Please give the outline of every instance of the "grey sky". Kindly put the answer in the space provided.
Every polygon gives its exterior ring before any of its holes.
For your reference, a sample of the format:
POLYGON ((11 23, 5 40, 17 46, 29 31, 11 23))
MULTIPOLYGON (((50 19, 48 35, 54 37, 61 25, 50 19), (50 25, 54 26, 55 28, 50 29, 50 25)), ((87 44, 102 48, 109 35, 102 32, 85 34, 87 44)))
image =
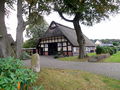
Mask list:
MULTIPOLYGON (((97 24, 93 25, 95 26, 90 27, 82 25, 81 28, 82 26, 82 30, 83 32, 88 38, 93 39, 120 39, 120 14, 117 15, 112 17, 111 16, 110 20, 102 21, 101 23, 97 24)), ((16 12, 11 12, 10 16, 8 16, 10 17, 6 19, 6 24, 8 28, 8 32, 9 34, 10 32, 15 40, 16 35, 15 37, 16 33, 16 29, 17 23, 16 12)), ((68 22, 65 21, 60 18, 58 14, 54 12, 55 13, 50 14, 49 16, 45 16, 45 18, 49 25, 51 22, 51 21, 55 21, 62 24, 73 28, 73 27, 72 23, 68 22)))

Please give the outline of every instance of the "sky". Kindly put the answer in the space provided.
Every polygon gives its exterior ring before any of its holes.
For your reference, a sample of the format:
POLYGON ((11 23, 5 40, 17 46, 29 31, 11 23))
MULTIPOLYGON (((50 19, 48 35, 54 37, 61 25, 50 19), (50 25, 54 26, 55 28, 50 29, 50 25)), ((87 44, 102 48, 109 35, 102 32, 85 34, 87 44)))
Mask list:
MULTIPOLYGON (((108 19, 104 21, 101 21, 101 23, 93 25, 94 26, 87 26, 81 25, 82 31, 89 39, 120 39, 120 14, 115 15, 117 16, 111 16, 109 20, 108 19)), ((11 12, 8 18, 6 16, 6 24, 8 31, 8 33, 12 34, 12 35, 15 41, 16 35, 16 31, 17 21, 16 12, 14 11, 12 12, 11 12)), ((60 18, 60 17, 56 12, 52 12, 51 14, 47 16, 45 15, 44 17, 48 24, 49 24, 53 21, 57 22, 58 23, 62 24, 66 26, 71 27, 73 28, 73 24, 71 22, 67 22, 60 18)), ((27 38, 24 35, 24 40, 28 39, 27 38)), ((23 34, 25 35, 25 33, 23 34)))

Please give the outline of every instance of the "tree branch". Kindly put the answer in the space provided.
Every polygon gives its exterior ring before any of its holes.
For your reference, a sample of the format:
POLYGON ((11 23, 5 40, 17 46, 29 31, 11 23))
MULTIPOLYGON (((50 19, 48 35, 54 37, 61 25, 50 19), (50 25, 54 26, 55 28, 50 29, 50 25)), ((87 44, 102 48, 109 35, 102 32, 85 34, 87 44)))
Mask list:
POLYGON ((79 21, 81 16, 81 14, 80 13, 76 13, 74 19, 72 20, 74 20, 77 21, 75 20, 79 21))
POLYGON ((62 12, 58 11, 57 12, 59 13, 60 17, 66 21, 71 22, 73 22, 73 20, 69 20, 64 17, 62 12))
POLYGON ((25 23, 24 21, 24 25, 25 27, 31 23, 28 21, 26 21, 25 23))

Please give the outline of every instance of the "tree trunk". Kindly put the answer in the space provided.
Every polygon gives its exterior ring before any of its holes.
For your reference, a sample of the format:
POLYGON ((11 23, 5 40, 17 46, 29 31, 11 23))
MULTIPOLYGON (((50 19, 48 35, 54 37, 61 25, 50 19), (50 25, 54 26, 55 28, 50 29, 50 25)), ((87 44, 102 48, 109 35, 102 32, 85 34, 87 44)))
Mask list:
POLYGON ((5 16, 5 0, 1 0, 0 3, 0 57, 6 57, 11 56, 15 56, 14 50, 12 48, 8 39, 8 38, 7 34, 8 36, 7 31, 5 24, 5 18, 4 20, 5 16))
POLYGON ((84 52, 85 48, 84 50, 85 44, 85 42, 83 34, 79 23, 79 18, 78 20, 74 20, 73 23, 75 31, 76 31, 77 39, 79 46, 79 57, 77 57, 81 59, 85 57, 85 50, 84 52))
POLYGON ((79 46, 79 57, 77 58, 81 58, 81 59, 85 57, 85 50, 84 52, 85 42, 84 37, 80 26, 79 21, 81 17, 81 14, 80 13, 76 13, 74 19, 73 20, 69 20, 64 17, 62 12, 58 10, 58 12, 61 18, 65 20, 65 21, 72 22, 74 26, 75 32, 76 30, 77 39, 79 46))
POLYGON ((23 32, 25 29, 25 25, 22 14, 23 14, 23 13, 22 9, 23 11, 22 4, 22 0, 18 0, 17 3, 17 15, 18 23, 16 37, 16 50, 17 58, 19 58, 21 54, 22 50, 23 38, 23 32))

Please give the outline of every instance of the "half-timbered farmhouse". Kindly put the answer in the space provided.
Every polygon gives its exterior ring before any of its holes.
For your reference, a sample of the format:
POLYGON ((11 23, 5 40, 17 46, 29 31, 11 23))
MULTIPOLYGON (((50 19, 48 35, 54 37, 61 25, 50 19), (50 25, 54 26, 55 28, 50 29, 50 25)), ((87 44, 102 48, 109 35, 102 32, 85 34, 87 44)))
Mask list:
MULTIPOLYGON (((77 43, 77 38, 75 30, 71 28, 60 24, 53 21, 50 25, 48 29, 45 33, 42 38, 39 39, 39 42, 37 46, 38 52, 41 55, 55 55, 60 53, 64 55, 68 55, 70 56, 74 55, 78 55, 79 51, 78 42, 77 43)), ((85 43, 85 49, 86 53, 89 52, 94 51, 95 49, 95 44, 91 41, 84 35, 85 43)))

